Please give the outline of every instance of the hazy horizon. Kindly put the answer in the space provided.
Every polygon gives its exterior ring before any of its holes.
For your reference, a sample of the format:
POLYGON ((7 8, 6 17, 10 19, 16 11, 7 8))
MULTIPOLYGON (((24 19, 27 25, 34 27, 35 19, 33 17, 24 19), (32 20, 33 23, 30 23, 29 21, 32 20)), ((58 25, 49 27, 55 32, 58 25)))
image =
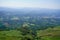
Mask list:
POLYGON ((60 9, 60 0, 0 0, 0 7, 4 7, 13 8, 26 8, 24 7, 30 8, 28 7, 33 8, 41 8, 54 9, 60 9))

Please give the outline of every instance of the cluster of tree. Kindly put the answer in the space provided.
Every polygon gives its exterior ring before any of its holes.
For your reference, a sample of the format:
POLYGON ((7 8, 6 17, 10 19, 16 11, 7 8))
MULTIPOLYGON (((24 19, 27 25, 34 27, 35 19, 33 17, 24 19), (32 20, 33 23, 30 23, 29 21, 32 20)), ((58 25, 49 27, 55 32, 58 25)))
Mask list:
POLYGON ((57 40, 60 40, 60 26, 57 26, 53 28, 49 28, 42 30, 32 30, 28 28, 30 27, 26 26, 22 26, 21 28, 18 28, 14 30, 9 29, 11 30, 3 29, 5 30, 0 30, 0 40, 55 40, 53 39, 57 40))
MULTIPOLYGON (((2 24, 4 23, 0 23, 0 31, 6 31, 15 30, 20 31, 20 35, 23 35, 18 37, 22 39, 20 40, 43 40, 42 37, 43 36, 45 36, 43 33, 44 31, 43 30, 46 30, 48 28, 44 29, 43 29, 34 30, 30 29, 30 26, 25 24, 26 25, 22 25, 22 27, 14 28, 16 29, 11 29, 5 25, 2 24), (40 34, 40 30, 42 30, 42 32, 42 34, 40 34), (42 36, 38 36, 41 35, 42 35, 42 36)), ((46 33, 49 35, 47 36, 52 35, 46 32, 46 33)), ((52 28, 54 28, 53 26, 52 28)), ((49 26, 49 28, 50 28, 50 27, 49 26)), ((52 31, 53 31, 53 30, 52 29, 52 31)), ((13 35, 13 37, 14 37, 14 36, 13 35)))

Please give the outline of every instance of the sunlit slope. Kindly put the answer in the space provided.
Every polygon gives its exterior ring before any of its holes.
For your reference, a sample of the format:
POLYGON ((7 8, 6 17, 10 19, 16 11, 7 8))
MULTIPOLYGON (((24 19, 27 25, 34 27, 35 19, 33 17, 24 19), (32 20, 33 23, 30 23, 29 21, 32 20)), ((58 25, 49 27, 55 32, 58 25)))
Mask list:
POLYGON ((27 40, 29 38, 31 40, 60 40, 60 26, 59 26, 52 28, 48 28, 44 30, 40 30, 38 31, 37 29, 37 35, 35 39, 33 37, 31 34, 22 35, 22 32, 16 30, 4 31, 0 31, 0 40, 25 40, 26 39, 27 40))
POLYGON ((49 28, 45 30, 41 30, 37 32, 37 36, 42 38, 42 40, 60 40, 60 26, 58 26, 54 28, 49 28))

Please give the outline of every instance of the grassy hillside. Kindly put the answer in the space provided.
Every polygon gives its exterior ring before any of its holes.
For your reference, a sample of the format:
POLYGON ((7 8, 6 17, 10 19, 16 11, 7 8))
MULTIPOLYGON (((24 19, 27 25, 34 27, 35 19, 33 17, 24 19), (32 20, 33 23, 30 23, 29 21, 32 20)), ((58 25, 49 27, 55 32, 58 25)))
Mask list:
POLYGON ((49 28, 45 30, 41 30, 37 32, 37 35, 39 38, 40 36, 42 40, 60 40, 60 26, 58 26, 54 28, 49 28))
MULTIPOLYGON (((29 33, 25 35, 22 35, 22 32, 16 30, 4 31, 0 31, 0 40, 60 40, 60 26, 58 26, 54 28, 50 28, 43 30, 39 30, 37 31, 37 35, 34 37, 30 34, 29 33)), ((23 31, 23 33, 24 33, 24 32, 23 31)))

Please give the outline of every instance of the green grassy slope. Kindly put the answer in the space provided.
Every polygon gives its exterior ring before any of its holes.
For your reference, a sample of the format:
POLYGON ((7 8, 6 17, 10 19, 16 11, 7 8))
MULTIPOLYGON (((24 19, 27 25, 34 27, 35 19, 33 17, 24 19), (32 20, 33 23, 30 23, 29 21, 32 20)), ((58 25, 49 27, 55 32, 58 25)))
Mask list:
MULTIPOLYGON (((60 40, 60 26, 57 26, 59 27, 45 29, 46 30, 41 30, 37 31, 37 37, 36 35, 37 39, 34 39, 35 40, 60 40)), ((30 38, 30 40, 33 40, 33 36, 32 38, 32 35, 28 34, 23 36, 20 31, 15 30, 11 30, 9 31, 0 31, 0 40, 29 40, 26 38, 30 38)))
POLYGON ((45 30, 41 30, 37 32, 37 36, 42 38, 42 40, 60 40, 60 26, 53 28, 49 28, 45 30))

